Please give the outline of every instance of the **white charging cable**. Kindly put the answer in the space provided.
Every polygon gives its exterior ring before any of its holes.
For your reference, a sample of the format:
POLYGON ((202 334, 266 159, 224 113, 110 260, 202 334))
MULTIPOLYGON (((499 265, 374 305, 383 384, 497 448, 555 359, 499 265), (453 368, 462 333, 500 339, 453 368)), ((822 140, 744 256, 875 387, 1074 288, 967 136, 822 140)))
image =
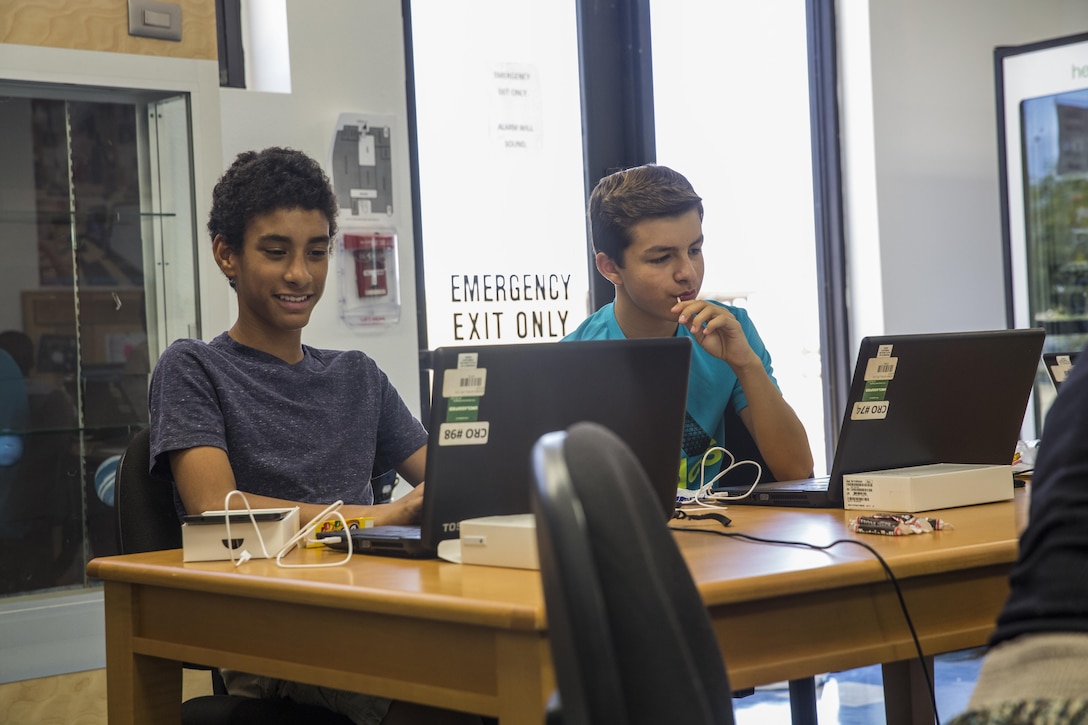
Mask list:
POLYGON ((229 505, 232 496, 237 495, 242 499, 262 552, 265 558, 274 558, 277 566, 284 568, 322 568, 342 565, 349 561, 353 553, 353 547, 346 519, 338 509, 344 504, 339 500, 328 506, 295 533, 276 553, 274 557, 269 554, 261 532, 257 524, 253 510, 243 492, 235 488, 226 495, 224 503, 227 546, 232 562, 236 568, 253 557, 247 549, 243 549, 236 560, 231 532, 231 513, 229 505), (347 539, 347 548, 345 557, 331 562, 295 564, 284 563, 282 559, 297 545, 305 540, 324 521, 331 516, 339 520, 347 539))
POLYGON ((704 508, 719 509, 725 508, 709 502, 718 502, 743 499, 751 495, 757 486, 762 474, 762 466, 754 460, 745 460, 737 461, 731 452, 721 446, 712 446, 703 453, 700 464, 700 477, 701 485, 685 503, 696 504, 704 508), (733 470, 744 465, 750 465, 756 467, 756 476, 750 487, 742 495, 734 496, 719 492, 712 492, 713 485, 724 476, 733 470), (710 480, 706 482, 706 463, 709 456, 716 452, 722 452, 729 460, 729 465, 724 467, 710 480))

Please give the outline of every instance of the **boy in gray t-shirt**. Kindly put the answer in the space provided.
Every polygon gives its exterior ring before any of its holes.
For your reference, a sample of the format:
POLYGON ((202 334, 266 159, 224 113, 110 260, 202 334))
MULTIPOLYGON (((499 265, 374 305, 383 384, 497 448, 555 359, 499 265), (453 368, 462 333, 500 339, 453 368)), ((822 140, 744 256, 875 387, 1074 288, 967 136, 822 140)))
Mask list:
POLYGON ((186 512, 222 509, 227 493, 236 488, 244 492, 253 508, 300 505, 300 519, 306 522, 334 500, 343 499, 345 517, 373 517, 376 524, 413 523, 419 516, 422 486, 390 504, 374 506, 370 478, 376 456, 414 486, 423 481, 426 435, 377 365, 360 351, 320 351, 301 344, 302 331, 324 290, 339 205, 318 163, 298 151, 273 148, 241 154, 216 185, 208 224, 215 260, 238 296, 238 318, 229 330, 209 343, 182 339, 169 347, 156 365, 150 390, 152 472, 174 480, 181 505, 186 512))
POLYGON ((304 359, 293 365, 260 350, 243 345, 224 332, 209 343, 185 339, 173 343, 158 362, 151 387, 153 472, 170 479, 170 452, 211 446, 226 453, 237 487, 248 494, 321 505, 340 499, 349 505, 371 506, 374 498, 369 481, 376 461, 404 462, 427 443, 426 431, 409 411, 383 372, 363 352, 319 350, 302 345, 304 359))
MULTIPOLYGON (((210 342, 178 340, 165 351, 155 368, 150 389, 152 471, 172 480, 183 512, 221 509, 230 490, 242 490, 253 508, 299 505, 303 522, 314 517, 331 502, 342 498, 345 517, 373 517, 376 525, 415 523, 421 508, 427 436, 380 368, 362 352, 321 350, 302 345, 300 336, 325 288, 331 242, 336 233, 337 200, 321 167, 303 153, 281 148, 241 153, 215 186, 208 227, 216 262, 238 295, 238 318, 229 330, 210 342), (392 466, 415 489, 391 503, 375 505, 370 477, 392 466)), ((397 723, 479 723, 476 717, 368 696, 240 673, 223 672, 230 692, 261 697, 282 697, 329 708, 362 725, 393 725, 397 723)))

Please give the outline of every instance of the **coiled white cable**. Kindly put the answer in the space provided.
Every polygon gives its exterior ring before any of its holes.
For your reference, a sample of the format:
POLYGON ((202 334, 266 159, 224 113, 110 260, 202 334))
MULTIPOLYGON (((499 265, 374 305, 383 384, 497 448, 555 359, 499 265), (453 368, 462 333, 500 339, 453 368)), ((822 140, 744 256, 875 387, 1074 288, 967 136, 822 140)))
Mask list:
POLYGON ((276 553, 274 557, 269 554, 248 499, 242 491, 236 489, 229 492, 224 500, 226 535, 230 559, 236 568, 253 557, 248 550, 243 549, 236 560, 231 533, 230 499, 236 495, 241 497, 248 514, 262 552, 265 558, 274 558, 277 566, 284 568, 321 568, 339 566, 348 562, 353 555, 353 546, 346 520, 339 509, 344 503, 339 500, 328 506, 295 533, 276 553), (315 531, 318 526, 331 516, 340 521, 347 539, 346 555, 341 559, 331 562, 296 564, 283 563, 283 558, 297 545, 315 531))

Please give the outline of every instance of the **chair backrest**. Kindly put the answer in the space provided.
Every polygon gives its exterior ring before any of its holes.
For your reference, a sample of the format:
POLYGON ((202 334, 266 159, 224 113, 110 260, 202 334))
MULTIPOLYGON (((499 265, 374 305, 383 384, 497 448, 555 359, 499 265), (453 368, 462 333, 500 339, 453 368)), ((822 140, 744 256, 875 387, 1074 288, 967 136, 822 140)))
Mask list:
MULTIPOLYGON (((761 468, 760 482, 775 482, 775 478, 753 438, 737 412, 729 404, 724 411, 724 433, 726 444, 735 461, 749 460, 758 463, 761 468)), ((739 466, 723 476, 717 485, 722 487, 751 485, 754 468, 750 466, 739 466)))
POLYGON ((118 465, 115 483, 115 506, 117 521, 119 548, 122 554, 177 548, 182 546, 181 528, 174 502, 172 485, 167 481, 154 478, 149 473, 150 461, 149 428, 144 428, 137 432, 128 445, 118 465))
POLYGON ((537 443, 532 454, 535 485, 532 492, 549 634, 564 725, 587 725, 604 722, 623 724, 679 722, 695 725, 731 725, 733 721, 731 689, 709 616, 686 565, 660 513, 660 507, 646 475, 628 446, 610 431, 593 423, 579 423, 564 431, 546 434, 537 443))
MULTIPOLYGON (((121 554, 128 554, 178 548, 182 547, 181 527, 174 501, 173 486, 170 482, 150 476, 150 428, 143 428, 134 435, 118 463, 114 486, 114 504, 117 520, 118 546, 121 554)), ((205 665, 185 663, 184 667, 211 670, 214 696, 187 701, 183 706, 183 722, 219 723, 244 722, 262 722, 257 720, 230 719, 234 708, 233 700, 226 698, 226 686, 217 668, 205 665)), ((266 709, 271 711, 274 705, 267 705, 266 709)), ((270 717, 263 722, 273 722, 270 717)))

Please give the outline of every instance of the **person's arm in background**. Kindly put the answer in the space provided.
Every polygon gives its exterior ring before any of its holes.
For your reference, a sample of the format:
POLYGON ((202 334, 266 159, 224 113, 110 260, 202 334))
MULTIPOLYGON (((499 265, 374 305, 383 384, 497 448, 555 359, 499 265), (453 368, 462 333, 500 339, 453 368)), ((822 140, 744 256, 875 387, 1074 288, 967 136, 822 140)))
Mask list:
MULTIPOLYGON (((177 489, 186 511, 194 513, 223 509, 226 495, 237 488, 234 473, 225 450, 212 446, 203 446, 173 451, 168 454, 177 489)), ((370 506, 356 505, 344 505, 340 510, 346 518, 373 517, 375 525, 408 524, 417 522, 421 511, 423 485, 417 485, 412 491, 390 503, 370 506)), ((315 504, 276 498, 247 492, 244 496, 252 508, 300 507, 300 520, 307 521, 318 515, 332 501, 315 504)), ((231 497, 230 508, 246 508, 241 497, 231 497)), ((410 457, 409 462, 425 451, 425 447, 410 457)), ((408 481, 414 484, 423 478, 421 468, 418 479, 408 481)), ((415 467, 408 467, 409 473, 414 473, 415 467)))
POLYGON ((740 323, 725 307, 702 300, 694 300, 678 304, 672 309, 679 314, 679 324, 688 325, 697 342, 705 349, 728 364, 736 375, 749 405, 739 411, 739 416, 752 436, 763 457, 777 481, 807 478, 813 474, 813 463, 811 450, 805 429, 768 374, 761 359, 752 348, 740 323))

